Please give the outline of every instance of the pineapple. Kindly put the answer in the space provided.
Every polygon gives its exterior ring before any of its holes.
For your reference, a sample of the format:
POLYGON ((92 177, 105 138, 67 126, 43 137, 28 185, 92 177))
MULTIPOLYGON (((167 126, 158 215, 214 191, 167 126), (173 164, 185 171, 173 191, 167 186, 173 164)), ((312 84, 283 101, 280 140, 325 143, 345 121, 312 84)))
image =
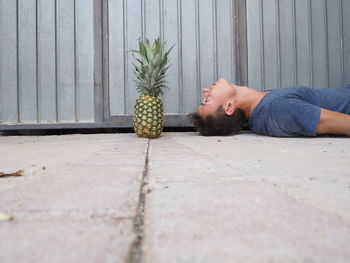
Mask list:
POLYGON ((165 74, 169 66, 167 66, 168 60, 168 56, 172 48, 165 52, 165 43, 161 42, 160 38, 154 40, 153 45, 149 40, 143 41, 139 40, 139 50, 131 50, 132 54, 138 53, 138 58, 134 56, 139 65, 133 64, 134 68, 134 73, 136 77, 136 85, 137 89, 140 94, 136 101, 133 119, 135 133, 140 137, 153 138, 158 138, 163 129, 163 104, 160 97, 163 93, 163 89, 166 88, 165 74))

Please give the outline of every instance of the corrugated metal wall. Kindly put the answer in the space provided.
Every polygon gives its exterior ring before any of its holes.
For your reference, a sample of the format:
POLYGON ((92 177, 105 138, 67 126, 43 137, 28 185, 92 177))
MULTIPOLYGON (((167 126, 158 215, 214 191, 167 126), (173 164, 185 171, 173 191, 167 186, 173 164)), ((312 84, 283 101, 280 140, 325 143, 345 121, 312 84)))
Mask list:
POLYGON ((0 0, 0 124, 23 123, 57 123, 94 122, 94 39, 93 0, 0 0))
POLYGON ((108 29, 109 73, 108 77, 109 95, 109 109, 110 115, 132 114, 135 100, 138 95, 135 88, 132 67, 133 58, 129 50, 137 48, 139 37, 152 40, 159 36, 167 41, 169 47, 176 44, 171 54, 171 67, 168 72, 169 89, 165 90, 164 103, 166 113, 182 114, 194 111, 201 98, 201 89, 207 86, 220 76, 235 81, 235 46, 234 5, 233 0, 126 0, 115 1, 110 0, 108 4, 108 29))
POLYGON ((258 90, 264 90, 293 85, 304 85, 323 88, 330 87, 343 87, 350 82, 350 0, 247 0, 247 32, 248 54, 248 84, 258 90))
POLYGON ((154 0, 0 0, 0 129, 20 128, 81 127, 131 127, 134 101, 138 95, 135 88, 130 49, 137 48, 138 37, 153 39, 159 36, 168 42, 168 47, 175 43, 171 56, 172 67, 168 72, 169 89, 165 91, 164 102, 166 115, 165 122, 167 126, 189 125, 185 114, 195 110, 201 98, 201 90, 220 76, 241 84, 246 84, 258 90, 264 90, 299 84, 315 87, 340 87, 350 82, 350 0, 154 0))

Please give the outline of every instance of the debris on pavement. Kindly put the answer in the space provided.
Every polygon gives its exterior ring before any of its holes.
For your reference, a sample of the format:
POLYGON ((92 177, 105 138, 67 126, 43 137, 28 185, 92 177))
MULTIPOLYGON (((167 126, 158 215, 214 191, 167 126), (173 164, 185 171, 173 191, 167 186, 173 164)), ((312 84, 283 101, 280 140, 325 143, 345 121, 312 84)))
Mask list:
POLYGON ((10 215, 5 213, 0 212, 0 221, 8 221, 13 219, 14 218, 10 215))
POLYGON ((10 173, 0 172, 0 177, 4 177, 15 176, 23 176, 24 174, 24 170, 17 170, 16 172, 10 173))

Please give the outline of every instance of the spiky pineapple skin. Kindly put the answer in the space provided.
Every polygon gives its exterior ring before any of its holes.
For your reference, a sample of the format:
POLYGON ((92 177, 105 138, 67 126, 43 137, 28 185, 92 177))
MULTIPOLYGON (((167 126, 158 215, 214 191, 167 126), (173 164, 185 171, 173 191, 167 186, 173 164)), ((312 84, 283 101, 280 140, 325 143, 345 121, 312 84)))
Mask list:
POLYGON ((145 138, 149 138, 151 139, 159 137, 162 132, 163 128, 163 104, 161 99, 157 97, 149 95, 142 95, 137 98, 135 105, 135 110, 133 119, 134 129, 135 133, 140 137, 145 138))
POLYGON ((151 138, 155 138, 159 137, 163 129, 163 104, 161 100, 161 96, 164 88, 167 88, 165 78, 168 67, 168 56, 172 48, 166 51, 165 48, 165 44, 159 37, 152 43, 148 40, 145 41, 139 40, 139 50, 131 50, 134 54, 138 54, 138 57, 133 56, 138 64, 133 63, 134 67, 135 81, 137 90, 140 94, 140 97, 136 100, 133 120, 135 133, 140 137, 151 138))

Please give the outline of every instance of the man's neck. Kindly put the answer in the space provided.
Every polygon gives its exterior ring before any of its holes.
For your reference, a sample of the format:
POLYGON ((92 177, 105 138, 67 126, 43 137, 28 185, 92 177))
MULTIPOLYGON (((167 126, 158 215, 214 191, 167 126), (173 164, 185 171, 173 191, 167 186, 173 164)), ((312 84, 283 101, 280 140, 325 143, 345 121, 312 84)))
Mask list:
POLYGON ((253 111, 257 105, 261 100, 267 92, 260 92, 245 86, 238 86, 234 85, 235 91, 234 99, 236 104, 236 107, 242 110, 244 114, 244 116, 248 119, 250 118, 253 112, 253 111))

